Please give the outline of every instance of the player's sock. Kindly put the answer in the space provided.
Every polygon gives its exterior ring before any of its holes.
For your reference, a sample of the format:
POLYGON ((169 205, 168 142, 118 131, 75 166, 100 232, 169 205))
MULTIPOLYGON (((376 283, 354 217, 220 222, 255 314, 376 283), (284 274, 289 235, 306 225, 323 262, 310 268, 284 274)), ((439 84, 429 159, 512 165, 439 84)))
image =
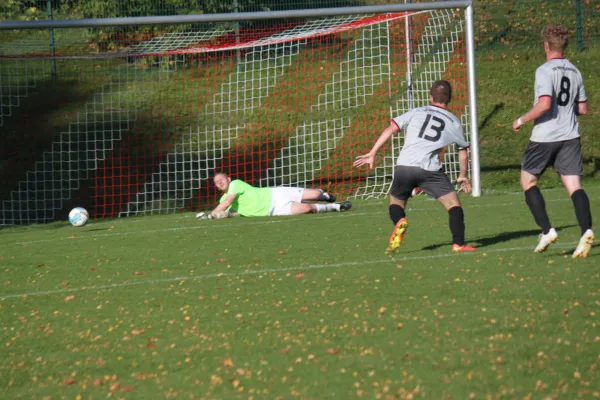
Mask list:
POLYGON ((463 210, 461 206, 457 206, 448 210, 449 216, 449 227, 452 234, 453 244, 460 246, 465 246, 465 233, 464 214, 463 210))
POLYGON ((544 234, 548 234, 551 228, 551 226, 548 215, 546 211, 545 202, 541 192, 537 186, 533 186, 525 192, 526 202, 533 216, 536 223, 542 230, 544 234))
POLYGON ((389 206, 389 215, 394 225, 395 225, 403 218, 405 218, 405 215, 404 208, 396 204, 393 204, 389 206))
POLYGON ((324 213, 334 211, 340 211, 340 204, 336 203, 331 203, 333 204, 313 204, 313 206, 317 213, 324 213))
POLYGON ((317 198, 317 202, 318 201, 330 202, 331 203, 336 201, 336 197, 326 192, 321 189, 317 189, 321 192, 321 195, 317 198))
POLYGON ((576 217, 578 222, 581 230, 583 236, 587 230, 592 228, 592 218, 590 208, 590 204, 589 199, 586 193, 583 189, 579 189, 572 194, 571 197, 575 210, 576 217))

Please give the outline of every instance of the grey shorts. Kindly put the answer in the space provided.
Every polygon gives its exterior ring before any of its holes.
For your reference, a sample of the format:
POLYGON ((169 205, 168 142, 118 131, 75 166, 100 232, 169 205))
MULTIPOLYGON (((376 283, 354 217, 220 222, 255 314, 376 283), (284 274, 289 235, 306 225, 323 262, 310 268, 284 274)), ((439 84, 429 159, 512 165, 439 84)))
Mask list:
POLYGON ((438 171, 428 171, 418 167, 404 166, 395 166, 395 173, 390 194, 398 200, 406 200, 411 197, 413 188, 419 187, 431 197, 438 198, 455 191, 455 190, 448 177, 444 172, 438 171))
POLYGON ((530 141, 528 146, 523 155, 521 169, 534 175, 538 176, 542 174, 548 166, 552 165, 558 174, 562 176, 575 175, 579 176, 583 174, 582 161, 582 155, 580 137, 574 139, 557 142, 534 142, 530 141))

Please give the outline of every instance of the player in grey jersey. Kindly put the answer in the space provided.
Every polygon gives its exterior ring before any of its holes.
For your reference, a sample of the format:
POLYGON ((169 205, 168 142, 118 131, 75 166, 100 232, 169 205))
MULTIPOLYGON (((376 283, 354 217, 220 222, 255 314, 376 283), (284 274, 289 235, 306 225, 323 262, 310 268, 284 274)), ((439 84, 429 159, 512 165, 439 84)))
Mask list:
POLYGON ((592 221, 589 199, 581 185, 582 165, 582 155, 577 116, 587 114, 587 99, 581 73, 570 61, 564 58, 564 51, 568 43, 568 31, 563 25, 549 25, 542 32, 546 57, 546 62, 535 71, 535 94, 534 105, 529 111, 513 122, 513 130, 518 131, 524 123, 534 120, 534 125, 529 144, 523 155, 520 182, 525 194, 526 202, 532 213, 535 221, 542 230, 535 252, 544 252, 558 237, 556 231, 551 225, 546 211, 544 198, 537 186, 538 180, 548 166, 552 165, 559 175, 572 200, 582 236, 572 258, 587 257, 595 239, 592 229, 592 221))
POLYGON ((449 213, 449 223, 453 239, 452 251, 456 252, 473 251, 477 249, 465 244, 465 235, 464 214, 456 192, 446 174, 441 171, 441 161, 439 155, 444 147, 454 143, 459 146, 460 175, 457 181, 465 193, 472 190, 467 176, 469 143, 465 141, 461 122, 446 109, 451 99, 452 89, 449 81, 435 81, 430 90, 430 106, 419 107, 393 119, 391 125, 383 131, 370 152, 357 158, 353 165, 358 167, 366 165, 373 169, 377 150, 394 134, 406 129, 404 145, 397 160, 390 196, 389 214, 394 226, 389 242, 388 251, 394 252, 400 245, 408 225, 404 210, 414 188, 419 187, 429 195, 436 198, 449 213))

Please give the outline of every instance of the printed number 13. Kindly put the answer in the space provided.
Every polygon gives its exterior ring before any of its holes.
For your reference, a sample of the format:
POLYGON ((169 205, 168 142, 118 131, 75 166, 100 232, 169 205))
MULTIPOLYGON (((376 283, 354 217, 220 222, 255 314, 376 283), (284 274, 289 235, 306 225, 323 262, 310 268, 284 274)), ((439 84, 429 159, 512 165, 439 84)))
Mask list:
POLYGON ((441 137, 442 132, 445 127, 445 122, 441 119, 430 114, 428 114, 424 123, 421 129, 418 137, 430 141, 434 142, 438 141, 441 137), (424 135, 428 125, 430 130, 434 131, 435 135, 432 136, 428 135, 424 135), (438 125, 429 126, 429 122, 432 120, 438 123, 438 125))

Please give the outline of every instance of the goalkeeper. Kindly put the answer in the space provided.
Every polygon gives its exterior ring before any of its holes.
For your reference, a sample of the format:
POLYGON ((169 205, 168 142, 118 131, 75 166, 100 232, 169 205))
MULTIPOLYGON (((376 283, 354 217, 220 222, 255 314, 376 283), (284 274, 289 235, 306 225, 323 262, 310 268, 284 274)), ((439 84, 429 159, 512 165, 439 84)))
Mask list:
POLYGON ((261 216, 281 216, 338 211, 348 211, 352 205, 349 201, 335 203, 336 197, 318 189, 307 189, 295 187, 280 187, 256 188, 240 180, 233 180, 225 173, 218 173, 213 177, 215 186, 224 193, 217 207, 209 213, 199 212, 196 217, 200 219, 209 219, 238 214, 242 216, 252 217, 261 216), (309 202, 323 201, 329 204, 305 203, 309 202))

